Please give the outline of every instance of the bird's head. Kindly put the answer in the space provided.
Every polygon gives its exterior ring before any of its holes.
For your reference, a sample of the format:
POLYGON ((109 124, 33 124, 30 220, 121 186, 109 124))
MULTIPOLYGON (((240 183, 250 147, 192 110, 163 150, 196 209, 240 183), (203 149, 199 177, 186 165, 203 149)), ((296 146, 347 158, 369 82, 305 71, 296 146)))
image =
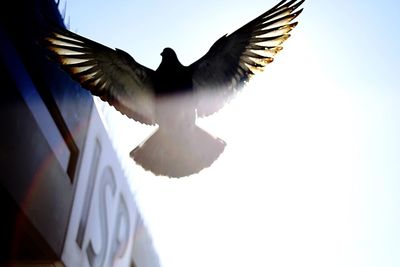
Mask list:
POLYGON ((165 49, 161 52, 161 56, 166 59, 178 58, 177 57, 177 56, 175 52, 172 48, 166 47, 168 48, 163 48, 165 49))
POLYGON ((166 67, 168 68, 180 66, 182 65, 179 61, 179 60, 174 50, 168 47, 164 49, 161 54, 162 58, 162 63, 161 61, 160 67, 166 67))

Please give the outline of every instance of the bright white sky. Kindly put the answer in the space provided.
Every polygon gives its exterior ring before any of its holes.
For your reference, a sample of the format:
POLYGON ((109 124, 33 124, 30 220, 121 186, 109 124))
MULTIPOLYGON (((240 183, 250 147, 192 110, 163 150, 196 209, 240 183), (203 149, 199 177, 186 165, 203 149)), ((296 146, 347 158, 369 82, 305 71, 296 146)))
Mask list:
MULTIPOLYGON (((199 121, 201 126, 227 142, 227 148, 214 165, 198 174, 180 180, 153 176, 133 163, 127 154, 148 136, 154 129, 127 119, 116 112, 107 111, 105 118, 128 174, 132 177, 132 186, 145 219, 152 233, 163 267, 271 266, 400 267, 400 97, 398 77, 400 66, 399 12, 400 4, 399 0, 369 1, 361 0, 345 1, 309 0, 304 4, 305 12, 297 19, 300 23, 274 62, 247 87, 232 103, 215 116, 199 121)), ((160 53, 165 46, 173 47, 182 62, 187 65, 202 56, 217 38, 236 29, 243 24, 276 4, 279 0, 258 0, 246 1, 232 0, 138 1, 130 0, 98 1, 68 0, 67 15, 70 19, 70 28, 80 34, 109 46, 126 50, 140 63, 155 69, 161 61, 160 53)))

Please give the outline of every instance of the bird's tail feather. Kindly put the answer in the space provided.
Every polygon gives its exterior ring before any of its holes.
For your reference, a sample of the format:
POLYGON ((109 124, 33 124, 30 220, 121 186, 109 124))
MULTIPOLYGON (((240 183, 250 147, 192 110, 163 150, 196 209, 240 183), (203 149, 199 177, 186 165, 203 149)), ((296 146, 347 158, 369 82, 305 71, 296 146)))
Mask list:
POLYGON ((178 178, 197 173, 203 169, 210 166, 219 156, 223 151, 226 145, 224 141, 211 135, 195 125, 189 129, 173 133, 160 128, 146 140, 132 151, 129 156, 134 159, 136 163, 140 165, 145 169, 150 171, 157 175, 161 175, 178 178))

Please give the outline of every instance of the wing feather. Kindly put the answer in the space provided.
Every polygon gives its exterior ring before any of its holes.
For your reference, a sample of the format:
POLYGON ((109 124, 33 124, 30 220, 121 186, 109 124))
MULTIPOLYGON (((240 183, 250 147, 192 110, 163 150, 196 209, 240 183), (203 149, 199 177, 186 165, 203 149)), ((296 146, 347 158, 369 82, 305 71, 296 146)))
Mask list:
POLYGON ((127 53, 119 49, 112 49, 96 42, 64 29, 56 28, 45 38, 45 46, 53 52, 54 57, 68 73, 86 89, 103 100, 114 106, 117 110, 131 118, 142 123, 149 124, 155 124, 154 105, 154 89, 152 79, 154 71, 138 63, 127 53))
POLYGON ((193 75, 193 83, 197 98, 197 112, 198 116, 208 116, 222 108, 226 102, 230 100, 235 94, 256 73, 263 70, 265 66, 273 61, 275 55, 282 50, 282 45, 290 36, 290 32, 297 26, 297 22, 292 22, 302 11, 302 9, 298 9, 304 1, 293 0, 289 1, 283 0, 272 8, 229 35, 225 35, 215 42, 207 53, 197 61, 190 65, 193 75))

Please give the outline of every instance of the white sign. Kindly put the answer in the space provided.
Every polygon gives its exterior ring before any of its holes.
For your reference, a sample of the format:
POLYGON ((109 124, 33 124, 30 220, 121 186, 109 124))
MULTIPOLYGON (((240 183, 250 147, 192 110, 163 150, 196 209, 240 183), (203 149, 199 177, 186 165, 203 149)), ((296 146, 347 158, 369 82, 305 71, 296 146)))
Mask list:
POLYGON ((115 152, 99 117, 97 110, 93 107, 91 118, 80 168, 77 179, 75 196, 62 257, 62 260, 67 267, 126 267, 130 266, 133 241, 136 223, 139 216, 132 194, 115 152))

